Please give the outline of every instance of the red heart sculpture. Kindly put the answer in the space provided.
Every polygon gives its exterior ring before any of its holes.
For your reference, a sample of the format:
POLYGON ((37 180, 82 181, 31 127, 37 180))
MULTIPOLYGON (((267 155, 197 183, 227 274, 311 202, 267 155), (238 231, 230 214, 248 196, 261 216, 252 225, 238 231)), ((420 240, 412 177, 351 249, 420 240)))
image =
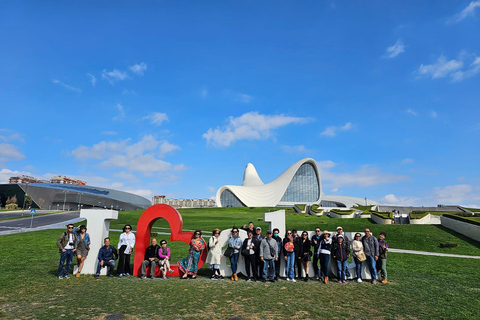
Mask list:
MULTIPOLYGON (((169 223, 171 232, 170 241, 182 241, 190 245, 193 234, 193 232, 182 232, 183 228, 183 220, 181 214, 172 207, 164 204, 158 204, 150 207, 142 214, 138 221, 137 227, 134 266, 134 276, 139 276, 141 273, 141 263, 143 262, 146 249, 150 245, 151 229, 156 220, 163 218, 169 223)), ((198 269, 200 269, 206 260, 207 250, 203 250, 198 262, 198 269)), ((171 274, 167 274, 167 276, 180 276, 177 263, 170 266, 175 271, 171 274)), ((156 275, 160 274, 160 270, 156 270, 156 275)), ((184 254, 187 256, 188 252, 184 254)))

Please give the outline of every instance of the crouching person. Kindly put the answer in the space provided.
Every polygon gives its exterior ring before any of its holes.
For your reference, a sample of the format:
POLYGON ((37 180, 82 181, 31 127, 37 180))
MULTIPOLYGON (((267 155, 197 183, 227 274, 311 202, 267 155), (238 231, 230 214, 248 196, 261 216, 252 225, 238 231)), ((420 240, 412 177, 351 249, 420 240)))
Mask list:
POLYGON ((104 246, 101 247, 98 254, 98 258, 99 262, 97 266, 97 270, 95 275, 95 279, 99 280, 100 271, 102 267, 107 267, 107 276, 113 277, 113 270, 115 266, 115 262, 118 258, 118 253, 116 249, 113 245, 110 245, 110 238, 108 237, 104 239, 104 246))
POLYGON ((150 278, 154 280, 156 266, 159 261, 159 258, 158 253, 160 248, 157 243, 157 241, 154 237, 151 241, 151 245, 147 247, 147 248, 144 255, 144 260, 141 264, 141 278, 144 279, 146 278, 146 269, 149 265, 150 267, 150 278))

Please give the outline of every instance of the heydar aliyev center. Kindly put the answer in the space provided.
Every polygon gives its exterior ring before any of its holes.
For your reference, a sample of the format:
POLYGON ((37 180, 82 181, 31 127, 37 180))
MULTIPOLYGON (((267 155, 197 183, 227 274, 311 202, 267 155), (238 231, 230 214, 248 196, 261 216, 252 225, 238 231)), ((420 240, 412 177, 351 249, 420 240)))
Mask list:
POLYGON ((253 164, 248 163, 244 173, 242 185, 227 185, 222 187, 217 191, 216 198, 217 207, 263 207, 292 206, 295 204, 305 204, 310 205, 317 204, 321 207, 352 207, 356 205, 377 205, 379 203, 361 198, 342 196, 331 196, 323 194, 321 183, 320 172, 316 161, 311 158, 306 158, 296 162, 288 168, 277 178, 271 182, 265 184, 259 176, 253 164))

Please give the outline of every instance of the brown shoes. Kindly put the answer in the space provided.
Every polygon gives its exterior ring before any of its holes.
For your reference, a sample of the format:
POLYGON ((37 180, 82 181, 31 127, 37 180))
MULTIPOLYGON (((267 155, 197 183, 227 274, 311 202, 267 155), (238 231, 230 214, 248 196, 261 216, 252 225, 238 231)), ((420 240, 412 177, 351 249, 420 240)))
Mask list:
POLYGON ((76 275, 77 278, 81 277, 80 276, 80 272, 77 272, 76 275))
POLYGON ((383 284, 387 283, 387 279, 384 279, 380 282, 383 284))
POLYGON ((233 274, 234 280, 234 281, 238 281, 238 277, 237 274, 233 274))
POLYGON ((324 278, 324 283, 327 284, 329 280, 329 278, 327 277, 324 278))

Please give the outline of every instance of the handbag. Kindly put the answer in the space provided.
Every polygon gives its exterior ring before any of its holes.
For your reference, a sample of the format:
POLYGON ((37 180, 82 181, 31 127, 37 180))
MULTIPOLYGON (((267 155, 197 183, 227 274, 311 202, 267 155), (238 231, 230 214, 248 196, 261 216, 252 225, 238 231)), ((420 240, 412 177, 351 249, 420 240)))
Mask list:
POLYGON ((243 256, 247 256, 251 254, 249 252, 251 251, 248 249, 243 249, 241 251, 241 255, 243 256))
POLYGON ((355 255, 358 261, 361 262, 365 261, 366 260, 366 256, 364 252, 363 251, 359 254, 357 254, 355 255))
POLYGON ((224 251, 223 255, 228 258, 232 257, 234 253, 234 248, 230 247, 226 247, 228 248, 224 251))

